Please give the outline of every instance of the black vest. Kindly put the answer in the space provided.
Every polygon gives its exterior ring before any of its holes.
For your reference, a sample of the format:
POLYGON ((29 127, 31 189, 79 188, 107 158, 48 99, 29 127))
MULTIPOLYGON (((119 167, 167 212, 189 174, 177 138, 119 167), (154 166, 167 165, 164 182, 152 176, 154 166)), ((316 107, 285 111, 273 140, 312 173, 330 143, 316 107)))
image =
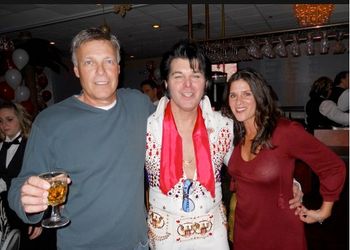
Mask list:
POLYGON ((28 139, 26 139, 22 137, 22 139, 16 151, 7 168, 5 167, 7 166, 0 166, 0 177, 6 182, 7 186, 8 190, 12 179, 13 178, 17 177, 21 169, 24 155, 25 148, 27 140, 28 139))
MULTIPOLYGON (((5 181, 7 186, 7 190, 9 190, 11 182, 12 179, 18 176, 22 167, 23 160, 25 148, 27 141, 28 140, 22 137, 22 139, 16 151, 7 168, 5 167, 7 166, 2 166, 3 164, 0 166, 0 177, 5 181)), ((7 191, 0 194, 3 201, 3 205, 7 214, 7 215, 11 228, 17 228, 24 232, 26 232, 22 230, 27 230, 27 226, 21 220, 12 209, 10 209, 8 204, 7 197, 8 191, 7 191)))

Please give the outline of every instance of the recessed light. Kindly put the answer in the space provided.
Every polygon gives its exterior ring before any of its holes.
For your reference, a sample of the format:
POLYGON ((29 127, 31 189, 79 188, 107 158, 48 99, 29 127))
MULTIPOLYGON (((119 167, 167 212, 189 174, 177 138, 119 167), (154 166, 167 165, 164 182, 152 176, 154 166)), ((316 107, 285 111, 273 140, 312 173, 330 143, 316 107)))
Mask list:
POLYGON ((134 55, 130 55, 130 58, 134 58, 134 55))
POLYGON ((154 24, 151 26, 155 29, 159 29, 160 27, 160 25, 158 24, 154 24))
POLYGON ((55 42, 53 41, 50 42, 51 45, 55 45, 55 42))

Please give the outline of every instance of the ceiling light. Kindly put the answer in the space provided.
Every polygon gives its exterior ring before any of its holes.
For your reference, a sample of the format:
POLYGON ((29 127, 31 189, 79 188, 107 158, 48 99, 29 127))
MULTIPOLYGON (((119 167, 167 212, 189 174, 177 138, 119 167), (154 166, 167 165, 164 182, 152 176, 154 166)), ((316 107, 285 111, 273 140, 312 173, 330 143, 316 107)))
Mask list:
POLYGON ((154 24, 151 26, 155 29, 159 29, 160 27, 160 25, 158 24, 154 24))
POLYGON ((334 4, 294 4, 294 11, 300 25, 304 27, 309 26, 313 26, 322 25, 327 23, 331 15, 334 8, 334 4))
POLYGON ((53 41, 50 42, 51 45, 55 45, 55 42, 53 41))

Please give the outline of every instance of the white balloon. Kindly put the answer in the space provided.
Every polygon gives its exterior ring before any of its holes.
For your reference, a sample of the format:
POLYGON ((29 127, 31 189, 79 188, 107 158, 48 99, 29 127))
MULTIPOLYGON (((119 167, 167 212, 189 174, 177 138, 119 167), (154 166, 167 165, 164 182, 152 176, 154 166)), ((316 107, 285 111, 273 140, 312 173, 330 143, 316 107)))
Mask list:
POLYGON ((15 91, 15 101, 18 102, 27 101, 29 99, 30 95, 30 91, 28 87, 23 85, 19 86, 15 91))
POLYGON ((16 69, 8 69, 5 73, 5 79, 8 84, 15 90, 20 84, 22 80, 22 76, 20 72, 16 69))
POLYGON ((17 49, 13 52, 12 57, 12 59, 17 68, 20 70, 27 64, 29 60, 29 56, 27 52, 25 50, 21 49, 17 49))

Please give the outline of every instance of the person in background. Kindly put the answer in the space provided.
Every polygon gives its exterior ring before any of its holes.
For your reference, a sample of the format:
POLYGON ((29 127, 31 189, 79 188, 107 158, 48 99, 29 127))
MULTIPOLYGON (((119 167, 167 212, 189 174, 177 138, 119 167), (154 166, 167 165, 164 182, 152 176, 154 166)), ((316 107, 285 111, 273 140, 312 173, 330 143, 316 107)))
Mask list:
POLYGON ((339 96, 337 104, 338 109, 344 112, 350 113, 349 112, 349 89, 345 89, 347 90, 344 90, 340 96, 339 96))
POLYGON ((308 131, 312 132, 316 129, 330 129, 334 126, 335 127, 349 126, 349 114, 338 109, 336 103, 331 100, 328 100, 332 90, 332 80, 327 77, 319 77, 313 84, 309 93, 310 99, 307 103, 305 108, 306 112, 306 122, 308 131))
POLYGON ((158 95, 158 90, 157 85, 153 80, 147 79, 142 82, 141 82, 140 86, 142 93, 143 93, 149 96, 150 100, 152 101, 155 106, 157 106, 159 102, 158 95))
MULTIPOLYGON (((161 77, 166 87, 166 95, 160 101, 155 112, 148 118, 147 127, 147 143, 145 164, 149 180, 149 201, 150 207, 148 216, 149 236, 151 249, 163 250, 172 249, 208 249, 228 250, 226 210, 222 202, 221 178, 220 173, 223 163, 227 164, 233 148, 233 125, 232 120, 213 110, 208 97, 205 94, 211 78, 211 65, 201 48, 195 43, 187 41, 180 41, 169 51, 164 54, 160 65, 161 77)), ((298 203, 300 196, 294 200, 298 203)))
POLYGON ((120 46, 116 37, 96 27, 80 31, 72 40, 72 58, 75 74, 80 80, 82 92, 49 107, 40 113, 35 119, 27 145, 22 169, 18 177, 13 179, 9 194, 9 204, 26 223, 37 223, 43 218, 43 211, 47 209, 47 200, 49 183, 38 177, 39 174, 61 168, 68 173, 71 181, 67 199, 61 214, 71 219, 71 224, 57 230, 57 248, 73 250, 103 250, 148 249, 146 214, 144 203, 144 166, 146 123, 148 117, 154 110, 154 106, 145 95, 136 90, 117 88, 120 69, 120 46))
POLYGON ((226 114, 234 120, 234 150, 230 159, 228 167, 237 196, 237 204, 235 213, 234 250, 260 249, 265 250, 296 250, 305 250, 307 246, 304 233, 304 223, 322 222, 330 216, 334 202, 338 199, 344 184, 346 171, 344 162, 332 151, 305 130, 301 124, 282 118, 282 114, 278 110, 264 78, 254 70, 248 69, 235 72, 228 81, 228 89, 226 99, 226 114), (288 207, 288 200, 293 197, 290 187, 293 181, 293 173, 296 159, 300 159, 309 165, 318 176, 320 180, 320 190, 323 200, 320 209, 310 210, 302 206, 297 216, 288 207))
POLYGON ((340 106, 340 110, 344 111, 348 111, 349 101, 349 94, 347 90, 347 94, 343 95, 342 95, 344 91, 349 89, 349 71, 342 71, 337 74, 334 80, 332 90, 330 95, 328 99, 333 101, 334 102, 339 106, 340 106), (347 96, 347 101, 343 99, 343 101, 340 102, 342 103, 338 103, 340 99, 340 95, 342 98, 346 98, 347 96), (343 108, 344 103, 347 103, 347 110, 343 110, 346 108, 343 108))
POLYGON ((9 102, 4 102, 0 104, 0 136, 2 141, 0 144, 0 194, 5 212, 6 213, 9 225, 13 229, 19 229, 21 233, 21 242, 20 249, 29 249, 37 247, 36 243, 31 241, 36 238, 41 234, 42 230, 41 226, 34 226, 26 224, 20 219, 12 209, 10 209, 7 201, 8 191, 11 185, 11 180, 18 176, 22 166, 23 158, 26 145, 31 126, 31 117, 20 104, 9 102))

